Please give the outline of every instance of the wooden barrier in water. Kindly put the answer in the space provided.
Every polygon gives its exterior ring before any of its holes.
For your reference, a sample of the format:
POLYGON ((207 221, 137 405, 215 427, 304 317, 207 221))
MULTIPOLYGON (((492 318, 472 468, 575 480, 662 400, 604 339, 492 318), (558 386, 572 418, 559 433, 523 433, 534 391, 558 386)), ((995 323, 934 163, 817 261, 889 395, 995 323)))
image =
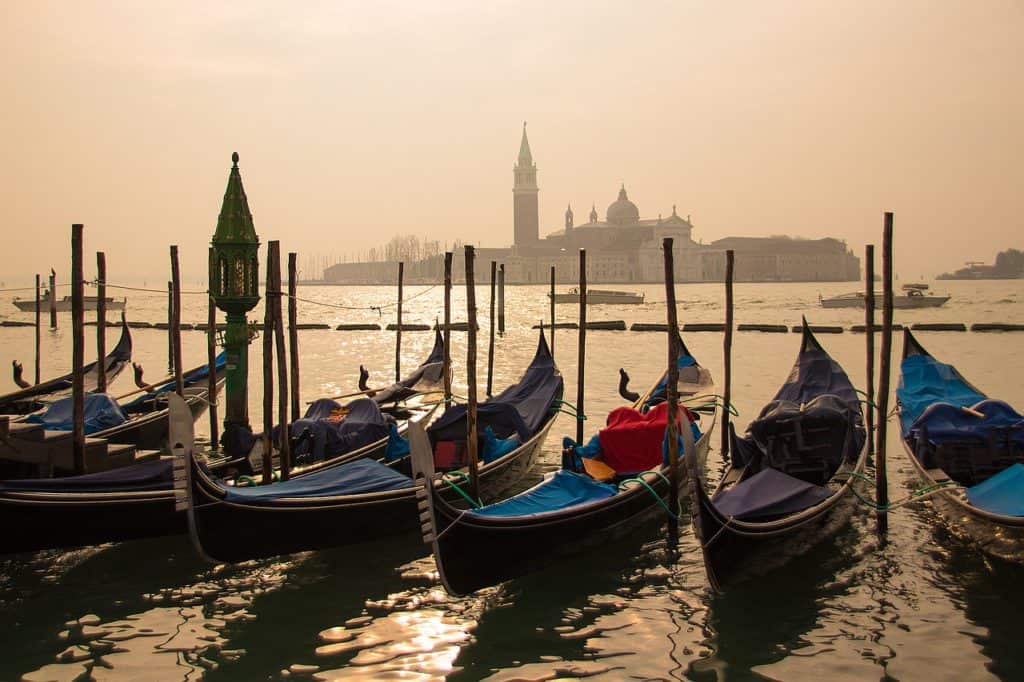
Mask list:
POLYGON ((479 501, 478 442, 477 411, 477 388, 476 365, 477 358, 476 335, 476 303, 474 273, 475 252, 473 245, 465 245, 465 267, 467 310, 467 317, 471 325, 468 333, 467 354, 467 434, 466 449, 470 481, 471 496, 479 501))
MULTIPOLYGON (((208 409, 211 451, 217 452, 219 445, 219 432, 216 359, 217 354, 216 333, 217 328, 216 317, 216 307, 211 284, 209 279, 207 295, 207 322, 203 325, 207 338, 208 381, 207 386, 208 393, 207 398, 209 402, 208 409)), ((208 273, 214 273, 216 265, 214 250, 210 247, 208 253, 208 273)))
MULTIPOLYGON (((734 279, 734 250, 726 250, 725 289, 725 331, 723 339, 723 359, 724 365, 723 402, 721 432, 721 455, 728 462, 730 445, 730 431, 729 424, 731 416, 731 389, 732 371, 731 367, 733 335, 734 307, 733 283, 734 279)), ((696 466, 692 469, 696 473, 696 466)))
POLYGON ((182 352, 180 326, 181 301, 180 294, 180 272, 178 250, 178 245, 170 245, 171 273, 171 328, 169 332, 169 339, 173 372, 175 383, 175 391, 179 396, 183 396, 184 390, 182 352))
MULTIPOLYGON (((664 237, 663 242, 667 320, 668 350, 666 388, 667 418, 667 431, 666 435, 670 472, 668 505, 670 510, 669 531, 669 546, 674 547, 678 541, 679 519, 676 514, 679 507, 679 463, 678 420, 679 408, 678 404, 679 354, 679 332, 674 281, 673 237, 664 237)), ((691 458, 696 457, 696 453, 687 453, 691 458)), ((688 423, 682 428, 690 428, 688 423)))
MULTIPOLYGON (((297 319, 297 253, 290 251, 288 259, 288 309, 289 331, 289 351, 291 418, 293 422, 302 417, 299 386, 300 374, 300 366, 297 330, 300 328, 297 319)), ((329 329, 329 324, 320 328, 329 329)))
MULTIPOLYGON (((883 333, 881 340, 880 373, 877 397, 878 413, 879 417, 876 433, 875 462, 876 474, 876 504, 883 508, 888 505, 888 494, 886 460, 887 420, 890 383, 890 369, 892 341, 893 293, 893 248, 892 244, 893 216, 892 212, 885 212, 884 217, 882 252, 883 278, 883 333)), ((887 531, 887 515, 883 510, 876 514, 878 533, 884 535, 887 531)))
MULTIPOLYGON (((844 328, 841 326, 825 325, 807 325, 812 332, 820 334, 839 334, 844 332, 844 328)), ((793 333, 802 333, 802 325, 795 325, 790 328, 793 333)))
POLYGON ((282 274, 279 241, 270 241, 268 245, 269 267, 273 269, 274 288, 266 293, 266 304, 273 306, 274 330, 274 341, 276 356, 278 379, 278 411, 280 480, 285 481, 289 479, 291 463, 290 442, 290 432, 288 414, 290 400, 289 385, 289 369, 284 338, 284 319, 282 303, 282 274))
POLYGON ((579 252, 579 311, 577 381, 577 398, 576 411, 577 415, 576 434, 576 443, 583 444, 583 427, 585 392, 586 331, 587 327, 587 288, 586 265, 586 250, 581 248, 579 252))
POLYGON ((489 311, 489 335, 488 362, 486 394, 489 399, 492 395, 493 381, 494 350, 495 332, 495 315, 496 273, 497 265, 496 261, 490 261, 490 288, 489 311))
POLYGON ((912 330, 917 331, 940 331, 963 332, 967 332, 967 326, 963 323, 914 323, 911 327, 912 330))
POLYGON ((451 405, 451 360, 450 353, 451 309, 452 267, 453 252, 444 252, 443 298, 443 313, 444 317, 443 338, 443 381, 444 399, 446 407, 451 405))
POLYGON ((51 271, 49 279, 49 306, 50 328, 56 331, 57 327, 56 294, 56 275, 55 270, 51 268, 51 271))
MULTIPOLYGON (((71 238, 71 274, 72 320, 72 427, 74 472, 78 474, 85 474, 84 391, 84 296, 83 273, 83 224, 73 224, 71 238)), ((56 320, 54 302, 57 294, 51 286, 50 298, 53 327, 56 328, 56 320)))
POLYGON ((771 333, 789 333, 790 329, 787 325, 777 324, 757 324, 743 323, 736 326, 738 331, 753 331, 771 333))
POLYGON ((1024 324, 990 323, 976 323, 971 325, 970 331, 975 332, 1003 332, 1024 331, 1024 324))
MULTIPOLYGON (((433 328, 428 324, 416 324, 409 323, 400 325, 400 331, 429 331, 433 328)), ((386 328, 387 331, 399 331, 399 325, 393 323, 389 323, 386 328)))
POLYGON ((396 335, 395 358, 395 382, 401 381, 401 334, 403 330, 402 318, 403 306, 403 292, 404 262, 398 262, 398 278, 397 303, 397 318, 395 327, 396 335))
POLYGON ((373 323, 343 323, 336 326, 334 330, 341 331, 381 331, 381 325, 373 323))

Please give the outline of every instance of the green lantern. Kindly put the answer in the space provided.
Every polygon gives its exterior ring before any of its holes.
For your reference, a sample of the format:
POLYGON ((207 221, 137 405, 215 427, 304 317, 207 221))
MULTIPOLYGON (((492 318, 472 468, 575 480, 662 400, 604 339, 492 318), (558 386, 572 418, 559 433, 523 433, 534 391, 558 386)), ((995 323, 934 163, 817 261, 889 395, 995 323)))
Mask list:
POLYGON ((238 167, 239 156, 236 151, 232 156, 232 166, 215 232, 211 242, 213 253, 209 274, 210 288, 217 307, 227 313, 227 329, 224 338, 227 365, 225 426, 223 440, 225 453, 229 455, 243 454, 248 448, 240 445, 239 430, 250 431, 247 407, 248 350, 249 336, 246 315, 260 300, 258 285, 259 279, 258 256, 259 243, 238 167))

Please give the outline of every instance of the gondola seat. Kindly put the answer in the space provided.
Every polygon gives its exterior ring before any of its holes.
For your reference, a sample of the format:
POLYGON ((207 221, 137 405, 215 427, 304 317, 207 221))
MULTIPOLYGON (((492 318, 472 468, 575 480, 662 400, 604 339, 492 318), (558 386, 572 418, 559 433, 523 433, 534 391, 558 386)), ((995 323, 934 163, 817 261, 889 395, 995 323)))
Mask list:
POLYGON ((750 426, 750 435, 764 453, 770 467, 812 484, 823 485, 829 480, 853 447, 852 439, 854 418, 848 406, 838 396, 823 393, 806 403, 800 404, 786 400, 776 400, 765 406, 760 415, 750 426))
POLYGON ((353 462, 271 485, 240 487, 228 486, 224 488, 226 501, 255 504, 272 504, 277 501, 285 499, 331 497, 388 491, 412 487, 412 479, 381 463, 371 459, 361 459, 353 462))
POLYGON ((717 511, 725 516, 747 521, 764 521, 798 512, 811 507, 829 498, 832 492, 826 487, 813 484, 772 468, 765 468, 756 474, 718 493, 712 500, 717 511))
POLYGON ((520 494, 500 502, 473 510, 469 513, 483 516, 504 517, 530 515, 560 510, 568 507, 605 499, 616 494, 618 490, 615 486, 593 480, 587 475, 565 470, 559 470, 548 476, 537 485, 520 494))

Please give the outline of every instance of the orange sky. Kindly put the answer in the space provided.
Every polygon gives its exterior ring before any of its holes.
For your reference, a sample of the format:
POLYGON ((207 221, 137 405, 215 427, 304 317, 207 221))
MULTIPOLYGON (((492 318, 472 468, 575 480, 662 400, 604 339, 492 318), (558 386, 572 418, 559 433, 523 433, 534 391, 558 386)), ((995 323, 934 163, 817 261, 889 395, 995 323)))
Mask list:
POLYGON ((197 3, 179 2, 8 2, 0 10, 5 163, 0 168, 0 202, 5 248, 0 249, 0 275, 10 286, 54 265, 66 272, 69 223, 85 222, 87 250, 106 250, 112 281, 124 278, 166 279, 168 243, 180 243, 186 279, 201 279, 233 151, 237 150, 260 238, 281 240, 283 251, 340 255, 379 245, 398 232, 506 246, 512 239, 512 168, 525 118, 539 172, 542 235, 559 228, 568 201, 581 219, 595 201, 601 216, 623 180, 644 218, 670 213, 673 203, 694 219, 696 239, 777 234, 841 237, 861 256, 865 242, 879 242, 883 210, 896 213, 897 270, 904 277, 930 276, 974 259, 990 262, 1002 247, 1024 247, 1024 3, 1011 0, 963 1, 619 2, 277 2, 197 3))

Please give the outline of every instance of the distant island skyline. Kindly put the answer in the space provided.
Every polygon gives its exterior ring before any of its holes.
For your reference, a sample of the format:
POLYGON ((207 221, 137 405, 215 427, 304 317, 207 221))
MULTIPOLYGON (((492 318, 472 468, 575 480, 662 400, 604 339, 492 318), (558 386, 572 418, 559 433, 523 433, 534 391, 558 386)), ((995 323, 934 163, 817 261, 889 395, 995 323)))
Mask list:
POLYGON ((937 275, 936 279, 941 280, 1011 279, 1024 279, 1024 252, 1013 247, 998 253, 992 265, 972 261, 967 263, 965 267, 952 272, 948 272, 937 275))

